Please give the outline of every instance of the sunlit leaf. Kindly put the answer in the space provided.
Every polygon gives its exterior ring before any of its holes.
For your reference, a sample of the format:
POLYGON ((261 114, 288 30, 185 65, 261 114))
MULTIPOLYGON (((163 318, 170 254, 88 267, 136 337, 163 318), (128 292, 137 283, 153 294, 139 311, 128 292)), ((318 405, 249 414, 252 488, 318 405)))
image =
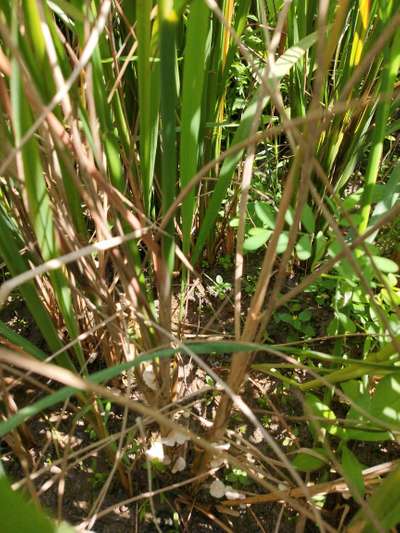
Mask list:
POLYGON ((400 373, 394 373, 384 377, 378 384, 372 402, 372 414, 376 417, 389 424, 396 429, 400 429, 400 373))
POLYGON ((255 212, 257 216, 266 228, 274 229, 275 225, 275 211, 271 205, 265 202, 256 201, 255 204, 255 212))
POLYGON ((243 247, 246 252, 251 251, 257 250, 267 242, 272 233, 271 231, 263 228, 252 228, 249 232, 250 236, 246 238, 244 242, 243 247))
POLYGON ((311 257, 312 251, 311 239, 310 239, 309 235, 305 234, 306 235, 302 235, 296 245, 296 253, 299 259, 302 261, 309 259, 311 257))
POLYGON ((277 245, 277 254, 281 254, 284 253, 287 247, 289 238, 288 239, 288 234, 285 232, 283 232, 279 237, 277 245))
POLYGON ((391 259, 377 256, 373 256, 372 258, 377 268, 383 272, 388 273, 393 273, 398 271, 399 270, 399 266, 392 260, 391 259))

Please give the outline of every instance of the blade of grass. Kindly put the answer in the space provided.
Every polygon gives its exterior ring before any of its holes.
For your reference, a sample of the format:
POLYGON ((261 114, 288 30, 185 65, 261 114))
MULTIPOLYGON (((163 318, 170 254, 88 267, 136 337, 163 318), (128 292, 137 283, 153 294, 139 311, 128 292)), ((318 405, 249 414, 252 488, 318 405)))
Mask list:
POLYGON ((32 355, 40 360, 45 360, 47 356, 46 354, 29 341, 17 333, 7 326, 4 322, 0 320, 0 336, 17 346, 21 347, 25 352, 32 355))
MULTIPOLYGON (((200 142, 199 137, 201 122, 201 109, 203 97, 203 90, 206 72, 204 67, 206 58, 209 17, 209 11, 203 0, 195 0, 192 4, 188 22, 184 60, 182 99, 181 126, 180 155, 180 175, 182 189, 197 172, 200 158, 200 142)), ((191 235, 195 205, 195 192, 193 189, 182 203, 182 219, 183 253, 188 256, 191 246, 191 235)))
MULTIPOLYGON (((24 182, 29 214, 41 254, 46 261, 58 255, 54 235, 53 218, 45 179, 40 157, 40 152, 36 139, 30 138, 21 149, 24 172, 24 182)), ((16 143, 20 143, 24 135, 30 128, 32 124, 32 118, 31 111, 23 94, 20 67, 14 58, 12 64, 11 89, 11 98, 13 113, 13 121, 16 143)), ((72 305, 71 295, 66 278, 61 272, 56 272, 50 277, 64 319, 71 338, 75 338, 79 331, 72 305)), ((83 368, 84 364, 83 352, 79 344, 75 349, 79 362, 83 368)), ((18 41, 16 10, 13 11, 14 38, 18 41)))
MULTIPOLYGON (((176 114, 177 102, 176 67, 176 33, 178 21, 177 15, 172 6, 172 0, 159 0, 159 7, 161 83, 163 89, 161 96, 162 140, 162 177, 161 182, 162 204, 162 213, 165 214, 175 198, 177 171, 176 140, 176 114)), ((165 228, 168 235, 163 238, 163 251, 168 273, 172 273, 174 258, 174 227, 172 219, 165 228)))
MULTIPOLYGON (((364 365, 353 364, 343 369, 337 370, 331 373, 325 378, 328 383, 333 384, 348 380, 357 378, 369 374, 371 370, 377 370, 376 367, 367 367, 364 365)), ((400 340, 400 336, 396 336, 393 340, 382 347, 379 351, 368 354, 365 358, 363 362, 368 364, 368 362, 375 363, 380 363, 387 362, 394 355, 399 355, 396 345, 400 340)), ((316 379, 305 383, 299 387, 303 390, 309 390, 326 385, 326 382, 322 382, 321 380, 316 379)))
POLYGON ((400 32, 395 33, 390 49, 385 51, 386 61, 381 83, 380 94, 385 98, 378 105, 376 115, 375 126, 373 130, 372 145, 365 177, 365 181, 363 195, 361 201, 361 221, 359 225, 359 233, 362 234, 367 229, 372 205, 372 197, 373 191, 378 175, 383 149, 383 144, 386 132, 387 119, 391 104, 390 99, 400 66, 400 32))
MULTIPOLYGON (((62 347, 62 344, 55 327, 47 311, 40 300, 33 282, 29 282, 22 285, 19 290, 27 306, 50 349, 55 352, 62 347)), ((20 250, 16 236, 7 218, 2 206, 0 206, 0 254, 5 261, 12 276, 16 276, 30 269, 25 259, 20 254, 20 250)), ((73 370, 74 367, 68 356, 64 354, 56 360, 59 364, 73 370)))
MULTIPOLYGON (((178 22, 178 16, 174 9, 172 0, 159 0, 160 77, 162 90, 161 95, 161 132, 162 144, 161 211, 163 215, 167 212, 170 206, 174 201, 176 193, 177 169, 176 122, 177 100, 177 79, 176 37, 178 22)), ((166 226, 166 232, 162 237, 162 250, 163 270, 159 286, 159 315, 160 323, 167 332, 171 330, 171 284, 175 253, 174 222, 173 217, 166 226)), ((171 387, 170 365, 168 361, 162 360, 160 364, 160 375, 161 381, 160 400, 162 406, 170 403, 171 387)))
POLYGON ((158 116, 159 68, 154 62, 151 62, 151 20, 152 0, 144 0, 137 11, 138 62, 139 106, 139 121, 141 178, 143 189, 144 205, 146 214, 150 216, 153 179, 154 175, 154 166, 157 142, 158 124, 158 116))

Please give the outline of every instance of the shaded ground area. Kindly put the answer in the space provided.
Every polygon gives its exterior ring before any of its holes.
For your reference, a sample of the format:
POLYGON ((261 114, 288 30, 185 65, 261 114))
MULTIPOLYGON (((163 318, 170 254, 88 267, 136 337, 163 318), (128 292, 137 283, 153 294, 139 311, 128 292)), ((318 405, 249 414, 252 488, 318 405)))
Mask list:
MULTIPOLYGON (((74 402, 47 413, 27 423, 32 438, 23 441, 30 473, 47 467, 47 471, 33 480, 44 507, 54 516, 59 516, 75 525, 93 515, 110 470, 103 451, 96 448, 96 436, 78 414, 79 406, 74 402)), ((198 491, 187 485, 153 497, 161 531, 207 532, 212 531, 239 531, 245 528, 249 531, 295 531, 299 523, 299 513, 280 501, 249 506, 229 508, 210 496, 207 483, 198 491)), ((302 403, 298 395, 273 377, 252 371, 247 382, 243 397, 273 438, 289 456, 300 447, 312 447, 313 441, 304 416, 302 403)), ((227 338, 233 334, 233 310, 227 285, 222 296, 214 292, 212 281, 221 275, 224 283, 233 284, 232 270, 218 266, 202 280, 188 297, 185 331, 189 336, 219 334, 227 338)), ((127 491, 122 488, 116 473, 111 480, 99 506, 100 516, 92 527, 97 533, 141 531, 148 532, 156 531, 148 498, 121 504, 127 497, 127 491), (110 510, 102 517, 103 509, 110 510)), ((263 476, 290 480, 290 476, 279 463, 260 433, 251 426, 241 413, 234 411, 230 424, 230 453, 242 461, 253 461, 263 476)), ((176 418, 195 432, 205 434, 220 397, 216 390, 203 393, 192 402, 182 402, 176 418)), ((130 474, 131 492, 135 496, 149 491, 147 468, 141 451, 145 446, 136 428, 128 436, 124 460, 130 474)), ((39 347, 43 347, 44 343, 22 301, 16 296, 2 311, 0 318, 16 331, 39 347)), ((375 443, 357 442, 352 444, 352 449, 366 468, 399 458, 400 446, 395 442, 375 443)), ((331 526, 337 528, 354 514, 356 506, 339 492, 320 497, 321 515, 331 526)), ((189 477, 194 458, 193 449, 186 444, 178 451, 186 457, 187 468, 184 472, 172 474, 169 468, 159 465, 152 468, 152 491, 183 481, 189 477)), ((324 336, 332 311, 314 299, 314 295, 305 293, 297 302, 301 310, 311 310, 315 337, 324 336)), ((218 477, 247 496, 266 493, 264 489, 230 466, 218 471, 218 477)), ((187 394, 194 394, 210 383, 203 370, 196 369, 185 356, 180 363, 187 366, 187 394)), ((287 322, 273 320, 267 334, 271 342, 284 343, 293 336, 301 337, 300 333, 287 322)), ((13 389, 14 400, 19 408, 34 403, 42 394, 36 386, 24 383, 13 389)), ((18 481, 24 477, 24 470, 6 442, 2 444, 4 464, 11 480, 18 481)), ((103 404, 109 435, 118 434, 123 424, 123 411, 120 407, 103 404)), ((231 355, 210 355, 205 360, 222 378, 226 378, 231 355)), ((338 477, 326 470, 305 476, 308 481, 322 482, 338 477)), ((334 346, 331 338, 313 342, 314 348, 328 351, 334 346)), ((246 267, 245 278, 249 284, 259 268, 255 261, 246 267)), ((272 356, 261 352, 257 357, 257 362, 274 362, 272 356)), ((317 531, 317 527, 308 520, 304 523, 305 531, 317 531)), ((127 427, 133 426, 137 420, 132 412, 126 419, 127 427)), ((248 306, 251 296, 251 289, 245 292, 243 307, 248 306)), ((153 437, 158 431, 155 426, 147 426, 148 434, 153 437)), ((336 405, 335 413, 346 412, 346 405, 336 405)), ((126 393, 126 381, 122 380, 119 385, 121 393, 126 393)), ((355 354, 360 347, 356 339, 351 341, 355 354)), ((288 288, 296 282, 289 275, 288 288)), ((38 380, 43 387, 49 385, 45 380, 38 380)))

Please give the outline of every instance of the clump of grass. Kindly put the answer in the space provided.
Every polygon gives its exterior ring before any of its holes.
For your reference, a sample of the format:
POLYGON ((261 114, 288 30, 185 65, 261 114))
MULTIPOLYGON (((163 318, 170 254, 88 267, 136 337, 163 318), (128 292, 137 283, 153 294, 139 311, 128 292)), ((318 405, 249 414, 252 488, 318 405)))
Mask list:
MULTIPOLYGON (((0 377, 5 399, 0 430, 23 467, 26 483, 33 497, 37 499, 26 448, 28 420, 75 396, 78 415, 104 445, 110 470, 88 524, 92 524, 116 472, 127 494, 132 495, 132 478, 126 450, 131 449, 127 427, 129 410, 137 415, 134 461, 145 458, 150 438, 146 423, 156 421, 162 439, 173 442, 168 456, 177 470, 175 451, 190 440, 195 451, 194 472, 203 483, 220 457, 253 480, 261 491, 273 493, 323 528, 325 522, 306 485, 309 459, 301 457, 302 470, 277 443, 241 395, 248 373, 257 369, 286 390, 297 390, 313 442, 310 455, 323 468, 328 463, 340 473, 360 508, 355 524, 394 527, 399 515, 387 520, 383 497, 397 479, 395 470, 371 498, 373 513, 362 500, 368 476, 350 449, 344 428, 323 421, 337 417, 330 405, 335 397, 350 401, 353 422, 365 429, 361 441, 375 432, 385 441, 398 433, 398 419, 384 414, 396 388, 399 342, 397 266, 376 247, 377 235, 399 215, 399 166, 385 150, 385 140, 396 132, 396 91, 400 61, 398 25, 400 13, 394 2, 367 1, 335 2, 234 2, 150 0, 125 5, 117 0, 90 3, 28 0, 0 6, 0 156, 0 253, 9 277, 0 288, 0 304, 5 305, 11 292, 18 289, 48 347, 46 354, 0 322, 2 373, 0 377), (277 311, 312 285, 323 290, 327 275, 333 279, 335 294, 330 303, 336 321, 326 333, 335 340, 334 353, 316 349, 296 324, 300 347, 274 345, 268 328, 277 311), (217 274, 217 298, 235 320, 230 338, 216 339, 209 334, 222 309, 212 314, 204 333, 192 342, 188 330, 190 295, 202 286, 202 266, 221 263, 233 271, 232 284, 217 274), (194 434, 193 411, 189 426, 175 421, 173 408, 186 400, 190 364, 199 367, 212 392, 213 415, 206 434, 194 434), (239 409, 267 443, 272 457, 262 454, 255 467, 220 448, 228 438, 233 409, 239 409), (32 372, 64 387, 56 390, 36 380, 44 395, 31 406, 17 409, 5 373, 32 372), (209 363, 210 353, 231 355, 225 382, 209 363), (116 438, 104 400, 123 409, 120 434, 116 438), (250 261, 259 262, 248 296, 242 296, 242 279, 250 261), (341 336, 364 335, 361 353, 347 353, 341 336), (274 483, 268 481, 268 464, 280 464, 274 483), (304 390, 325 387, 324 397, 302 395, 304 390), (384 408, 373 408, 376 376, 384 376, 375 393, 384 408), (265 354, 271 361, 252 367, 256 354, 265 354), (363 310, 371 316, 371 322, 351 320, 363 310), (352 195, 344 197, 355 172, 359 172, 352 195), (320 435, 343 435, 339 445, 320 435), (360 387, 372 402, 360 400, 360 387), (308 497, 306 508, 295 499, 308 497), (385 156, 386 175, 379 174, 385 156), (296 285, 287 287, 289 273, 296 285), (293 489, 282 493, 281 483, 293 489)), ((151 462, 147 453, 148 483, 152 490, 151 462)), ((299 318, 295 314, 285 320, 289 325, 299 318)))

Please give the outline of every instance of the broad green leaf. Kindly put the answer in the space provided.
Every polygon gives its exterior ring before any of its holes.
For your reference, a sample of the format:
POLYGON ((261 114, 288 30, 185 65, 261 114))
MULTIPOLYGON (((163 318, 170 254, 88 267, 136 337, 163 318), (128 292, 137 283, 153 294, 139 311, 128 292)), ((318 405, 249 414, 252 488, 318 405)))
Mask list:
POLYGON ((285 215, 285 222, 290 226, 292 226, 294 219, 294 212, 292 207, 289 207, 286 212, 285 215))
POLYGON ((285 312, 283 313, 279 313, 277 316, 278 319, 282 321, 287 322, 287 323, 292 324, 293 320, 292 315, 289 313, 285 312))
POLYGON ((388 273, 393 273, 398 271, 399 267, 393 260, 386 258, 378 256, 372 256, 372 258, 377 268, 383 272, 388 273))
MULTIPOLYGON (((354 213, 356 214, 351 214, 349 217, 349 221, 347 218, 343 218, 339 220, 339 225, 344 228, 357 227, 361 220, 361 215, 358 213, 354 213)), ((350 235, 352 231, 353 230, 350 230, 350 235)))
MULTIPOLYGON (((315 422, 316 426, 325 428, 330 434, 335 435, 340 437, 342 432, 338 425, 332 422, 336 420, 336 416, 332 409, 321 400, 314 394, 308 393, 305 397, 305 401, 314 416, 319 418, 326 419, 326 422, 319 420, 315 422)), ((310 427, 313 432, 313 424, 310 427)))
POLYGON ((276 316, 280 320, 289 324, 293 327, 299 331, 303 332, 304 330, 304 326, 303 324, 296 315, 292 315, 289 313, 283 312, 285 313, 280 313, 276 316))
POLYGON ((379 383, 373 396, 371 412, 374 416, 389 424, 394 428, 400 430, 400 373, 394 373, 384 377, 379 383))
POLYGON ((332 336, 336 335, 338 334, 339 326, 339 322, 337 318, 335 316, 329 323, 327 329, 327 335, 332 336))
POLYGON ((245 240, 243 246, 244 251, 248 252, 253 251, 258 249, 265 244, 271 235, 272 231, 262 228, 252 228, 249 232, 249 236, 245 240))
POLYGON ((310 310, 306 309, 299 314, 299 318, 300 320, 305 322, 310 320, 312 317, 312 313, 310 310))
POLYGON ((361 192, 360 189, 358 191, 343 199, 342 204, 343 211, 344 210, 349 211, 353 209, 359 204, 361 197, 362 190, 361 192))
MULTIPOLYGON (((383 442, 391 439, 390 433, 386 431, 379 430, 379 428, 371 428, 371 430, 367 430, 347 428, 341 428, 340 434, 340 438, 345 441, 349 441, 354 440, 364 442, 383 442)), ((363 425, 368 426, 367 420, 363 425)))
POLYGON ((319 231, 316 236, 315 239, 315 250, 313 263, 312 268, 313 269, 318 262, 324 255, 327 247, 327 243, 328 241, 327 239, 324 235, 322 231, 319 231))
POLYGON ((320 469, 330 463, 327 458, 326 449, 319 447, 321 448, 314 448, 310 449, 311 453, 301 452, 297 453, 296 458, 292 461, 292 465, 298 470, 302 472, 312 472, 320 469))
MULTIPOLYGON (((367 501, 366 504, 382 527, 383 531, 389 531, 400 523, 400 501, 399 497, 400 475, 400 466, 396 466, 395 468, 381 484, 379 484, 367 501)), ((346 530, 350 533, 375 533, 376 527, 370 521, 364 510, 360 509, 351 522, 346 530)))
POLYGON ((381 296, 384 302, 389 306, 393 305, 394 304, 396 306, 400 306, 400 291, 398 290, 393 290, 387 291, 385 287, 384 289, 381 290, 381 296))
POLYGON ((303 328, 303 332, 306 337, 314 337, 316 334, 316 332, 313 326, 309 323, 306 323, 303 328))
POLYGON ((341 387, 346 396, 348 396, 353 402, 357 402, 365 393, 365 389, 364 385, 361 380, 349 380, 341 384, 341 387))
POLYGON ((307 231, 307 232, 311 234, 314 233, 315 229, 315 217, 312 208, 308 205, 310 204, 305 204, 303 210, 302 214, 301 219, 302 224, 307 231))
MULTIPOLYGON (((368 418, 361 415, 356 407, 353 404, 346 415, 346 420, 350 421, 354 424, 360 425, 360 429, 349 427, 344 428, 342 438, 348 441, 353 440, 371 442, 379 442, 391 439, 389 432, 385 431, 371 422, 368 418)), ((373 410, 374 400, 366 390, 362 382, 358 380, 350 380, 347 382, 343 382, 341 386, 343 390, 353 403, 367 413, 378 418, 380 417, 373 414, 373 410)))
POLYGON ((311 409, 314 414, 321 418, 324 418, 328 420, 335 420, 336 416, 330 407, 321 401, 316 395, 308 393, 305 398, 306 403, 311 409))
MULTIPOLYGON (((347 361, 342 359, 342 363, 351 362, 351 364, 345 368, 334 371, 324 378, 331 384, 340 383, 350 380, 356 379, 368 374, 372 371, 378 374, 398 371, 390 360, 392 356, 397 354, 397 344, 400 340, 400 336, 395 336, 395 342, 391 341, 386 344, 377 352, 369 352, 364 359, 358 361, 353 359, 347 361)), ((315 379, 298 386, 303 390, 308 390, 324 385, 320 379, 315 379)), ((370 396, 363 395, 362 398, 370 396)))
POLYGON ((76 530, 64 523, 58 525, 49 518, 32 503, 27 501, 20 493, 12 490, 6 477, 0 477, 0 518, 1 530, 7 533, 74 533, 76 530))
POLYGON ((174 0, 174 9, 178 16, 179 15, 184 11, 186 5, 191 1, 189 0, 174 0))
MULTIPOLYGON (((327 430, 330 434, 346 441, 352 440, 356 440, 372 442, 378 442, 390 439, 389 433, 382 430, 371 425, 367 420, 363 420, 355 409, 351 409, 346 417, 357 422, 364 427, 370 427, 370 430, 356 429, 345 427, 341 427, 333 422, 336 418, 335 414, 330 407, 323 402, 316 396, 312 394, 307 394, 305 399, 313 414, 318 417, 327 419, 328 422, 318 421, 319 425, 327 430)), ((369 396, 366 395, 367 404, 359 405, 368 411, 369 400, 369 396)))
POLYGON ((344 446, 342 452, 342 466, 346 480, 347 480, 351 489, 352 485, 356 488, 360 496, 364 496, 365 491, 365 487, 363 478, 362 473, 363 467, 351 450, 346 446, 344 446))
POLYGON ((357 329, 355 324, 354 323, 345 313, 339 312, 335 312, 335 315, 342 326, 346 333, 355 333, 357 329))
POLYGON ((302 235, 296 245, 296 253, 298 257, 301 261, 307 260, 311 257, 312 251, 311 239, 310 239, 309 235, 305 234, 306 235, 302 235))
POLYGON ((276 215, 275 211, 271 205, 266 202, 256 201, 255 204, 255 212, 257 216, 266 228, 274 229, 275 225, 275 221, 276 215))
POLYGON ((277 245, 277 254, 280 254, 284 253, 287 247, 289 238, 287 232, 283 232, 279 237, 277 245))

